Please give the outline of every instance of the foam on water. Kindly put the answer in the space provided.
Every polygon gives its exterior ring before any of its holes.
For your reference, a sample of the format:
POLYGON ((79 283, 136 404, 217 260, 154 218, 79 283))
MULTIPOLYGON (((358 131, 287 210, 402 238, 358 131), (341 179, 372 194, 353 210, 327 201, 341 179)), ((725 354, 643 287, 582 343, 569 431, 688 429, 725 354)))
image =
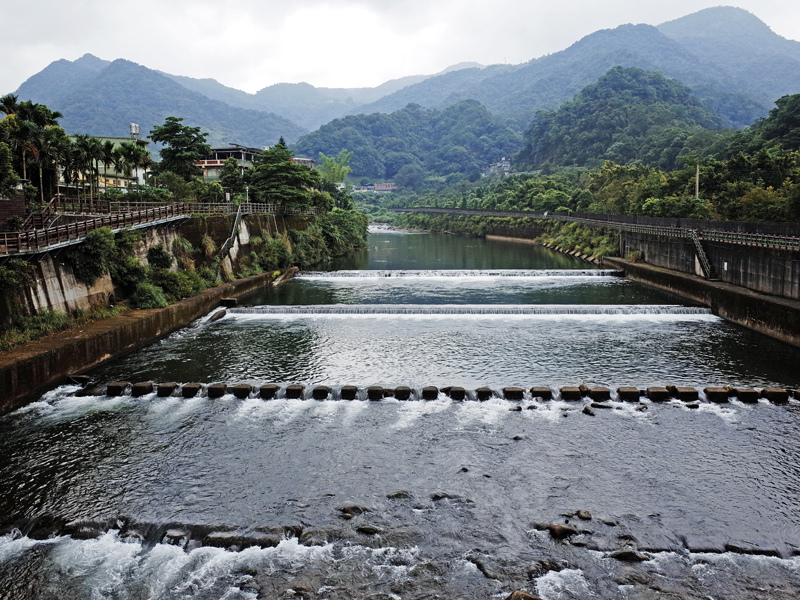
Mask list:
POLYGON ((560 571, 551 571, 536 580, 536 588, 539 595, 544 600, 588 599, 596 596, 591 590, 588 582, 580 569, 564 569, 560 571))
POLYGON ((505 318, 518 316, 531 317, 656 317, 660 320, 665 317, 670 317, 674 320, 719 320, 708 308, 673 305, 468 305, 359 304, 350 305, 291 305, 232 308, 227 313, 235 318, 252 317, 343 316, 436 316, 462 316, 499 317, 505 318))
POLYGON ((610 277, 617 277, 623 274, 620 270, 596 269, 547 269, 541 270, 519 269, 503 269, 485 270, 479 269, 463 270, 454 269, 450 270, 348 270, 325 272, 319 271, 301 272, 295 276, 300 279, 316 280, 339 279, 415 279, 424 278, 441 279, 464 278, 476 279, 517 278, 548 278, 579 277, 585 278, 610 277))
POLYGON ((391 427, 396 430, 405 429, 411 427, 420 419, 428 415, 437 414, 449 410, 452 406, 452 401, 443 394, 441 392, 436 400, 417 400, 401 401, 393 400, 398 404, 403 406, 398 415, 398 419, 391 427))

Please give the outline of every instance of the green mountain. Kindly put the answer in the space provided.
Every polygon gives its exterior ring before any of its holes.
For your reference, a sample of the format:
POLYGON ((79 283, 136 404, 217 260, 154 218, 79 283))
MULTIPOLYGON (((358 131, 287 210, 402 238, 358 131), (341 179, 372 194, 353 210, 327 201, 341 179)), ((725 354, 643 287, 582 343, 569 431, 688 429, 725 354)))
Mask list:
POLYGON ((540 111, 526 135, 526 146, 517 158, 518 162, 538 167, 547 164, 561 166, 596 166, 607 159, 621 164, 640 162, 669 170, 677 168, 679 156, 710 143, 709 130, 720 130, 720 118, 693 96, 687 87, 656 72, 649 72, 636 68, 615 67, 593 84, 586 87, 573 99, 554 111, 540 111))
POLYGON ((316 158, 320 151, 329 156, 336 156, 342 148, 355 153, 350 165, 355 176, 384 179, 392 179, 405 168, 441 175, 478 172, 505 156, 510 157, 520 146, 521 140, 518 134, 493 116, 478 101, 466 100, 440 111, 427 109, 413 104, 390 114, 365 114, 337 119, 300 139, 294 147, 296 153, 316 158))
POLYGON ((287 140, 295 140, 307 131, 283 117, 268 112, 236 108, 188 89, 162 74, 137 64, 121 59, 109 63, 87 54, 76 62, 58 61, 25 82, 16 93, 20 98, 42 103, 64 115, 59 122, 68 133, 84 133, 100 136, 127 136, 130 123, 139 123, 143 136, 170 116, 183 117, 186 125, 199 126, 210 134, 209 141, 212 145, 235 143, 256 147, 272 145, 282 136, 287 140))
POLYGON ((459 99, 475 98, 494 113, 503 116, 520 128, 527 126, 538 110, 556 108, 615 66, 636 67, 650 71, 657 71, 690 87, 698 98, 707 103, 723 117, 728 125, 741 128, 766 115, 773 101, 784 94, 800 92, 800 43, 784 39, 771 31, 765 24, 746 11, 729 7, 707 9, 657 27, 646 25, 626 25, 588 35, 565 50, 513 67, 497 66, 437 76, 401 90, 359 110, 389 112, 414 101, 429 108, 441 108, 459 99))

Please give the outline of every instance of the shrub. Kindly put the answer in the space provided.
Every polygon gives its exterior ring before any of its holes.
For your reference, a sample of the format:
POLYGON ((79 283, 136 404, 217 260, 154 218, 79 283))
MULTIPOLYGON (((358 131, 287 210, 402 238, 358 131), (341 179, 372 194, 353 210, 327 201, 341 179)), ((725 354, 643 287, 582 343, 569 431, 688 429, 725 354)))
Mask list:
POLYGON ((137 285, 136 290, 130 299, 132 307, 143 309, 148 308, 163 308, 169 305, 161 288, 150 283, 142 282, 137 285))
POLYGON ((167 300, 171 303, 187 297, 193 295, 192 288, 192 283, 184 272, 175 272, 164 269, 151 269, 149 277, 149 282, 161 288, 167 300))
POLYGON ((76 245, 67 252, 67 260, 71 265, 76 278, 88 285, 92 285, 96 279, 108 272, 110 262, 114 257, 116 252, 115 235, 109 227, 103 227, 88 233, 83 243, 76 245))
POLYGON ((173 261, 172 255, 167 251, 162 243, 150 248, 147 253, 148 264, 153 268, 159 270, 167 270, 171 268, 173 261))

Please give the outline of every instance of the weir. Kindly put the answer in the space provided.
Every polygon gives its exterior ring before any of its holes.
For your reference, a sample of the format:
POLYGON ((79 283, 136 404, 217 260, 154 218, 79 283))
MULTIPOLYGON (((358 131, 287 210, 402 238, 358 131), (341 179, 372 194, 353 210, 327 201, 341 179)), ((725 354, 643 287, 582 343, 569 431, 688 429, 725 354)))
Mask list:
POLYGON ((461 269, 451 270, 344 270, 327 272, 317 271, 301 272, 296 275, 297 278, 310 279, 351 278, 357 279, 370 278, 435 278, 482 277, 486 278, 505 277, 516 277, 520 278, 537 277, 620 277, 624 276, 624 272, 620 270, 600 269, 540 269, 536 270, 528 269, 467 270, 461 269))
POLYGON ((659 306, 637 305, 541 305, 537 306, 523 305, 440 305, 436 306, 424 305, 314 305, 312 306, 266 306, 231 308, 228 313, 234 315, 257 315, 266 316, 301 315, 516 315, 539 316, 592 315, 640 315, 654 316, 677 315, 694 315, 713 316, 710 309, 703 307, 668 305, 659 306))

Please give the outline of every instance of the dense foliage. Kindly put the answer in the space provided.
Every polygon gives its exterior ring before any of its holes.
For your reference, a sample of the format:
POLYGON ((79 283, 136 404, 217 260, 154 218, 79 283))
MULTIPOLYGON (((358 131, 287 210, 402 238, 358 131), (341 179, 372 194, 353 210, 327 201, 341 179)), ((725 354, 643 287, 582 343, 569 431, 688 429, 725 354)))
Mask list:
POLYGON ((615 67, 594 84, 585 88, 573 99, 554 111, 540 111, 526 134, 526 146, 517 156, 516 162, 536 167, 546 164, 564 166, 594 166, 608 160, 623 164, 638 161, 665 169, 676 168, 680 157, 708 145, 714 134, 708 131, 720 129, 720 119, 697 100, 685 86, 660 74, 635 68, 615 67))
POLYGON ((394 179, 411 187, 427 174, 446 175, 453 173, 478 173, 505 156, 510 156, 519 148, 520 138, 516 133, 493 116, 477 101, 467 100, 442 110, 429 110, 413 104, 390 114, 377 114, 351 116, 335 120, 299 140, 295 147, 297 152, 311 156, 321 153, 334 156, 345 150, 355 153, 348 164, 355 176, 382 179, 394 179))

